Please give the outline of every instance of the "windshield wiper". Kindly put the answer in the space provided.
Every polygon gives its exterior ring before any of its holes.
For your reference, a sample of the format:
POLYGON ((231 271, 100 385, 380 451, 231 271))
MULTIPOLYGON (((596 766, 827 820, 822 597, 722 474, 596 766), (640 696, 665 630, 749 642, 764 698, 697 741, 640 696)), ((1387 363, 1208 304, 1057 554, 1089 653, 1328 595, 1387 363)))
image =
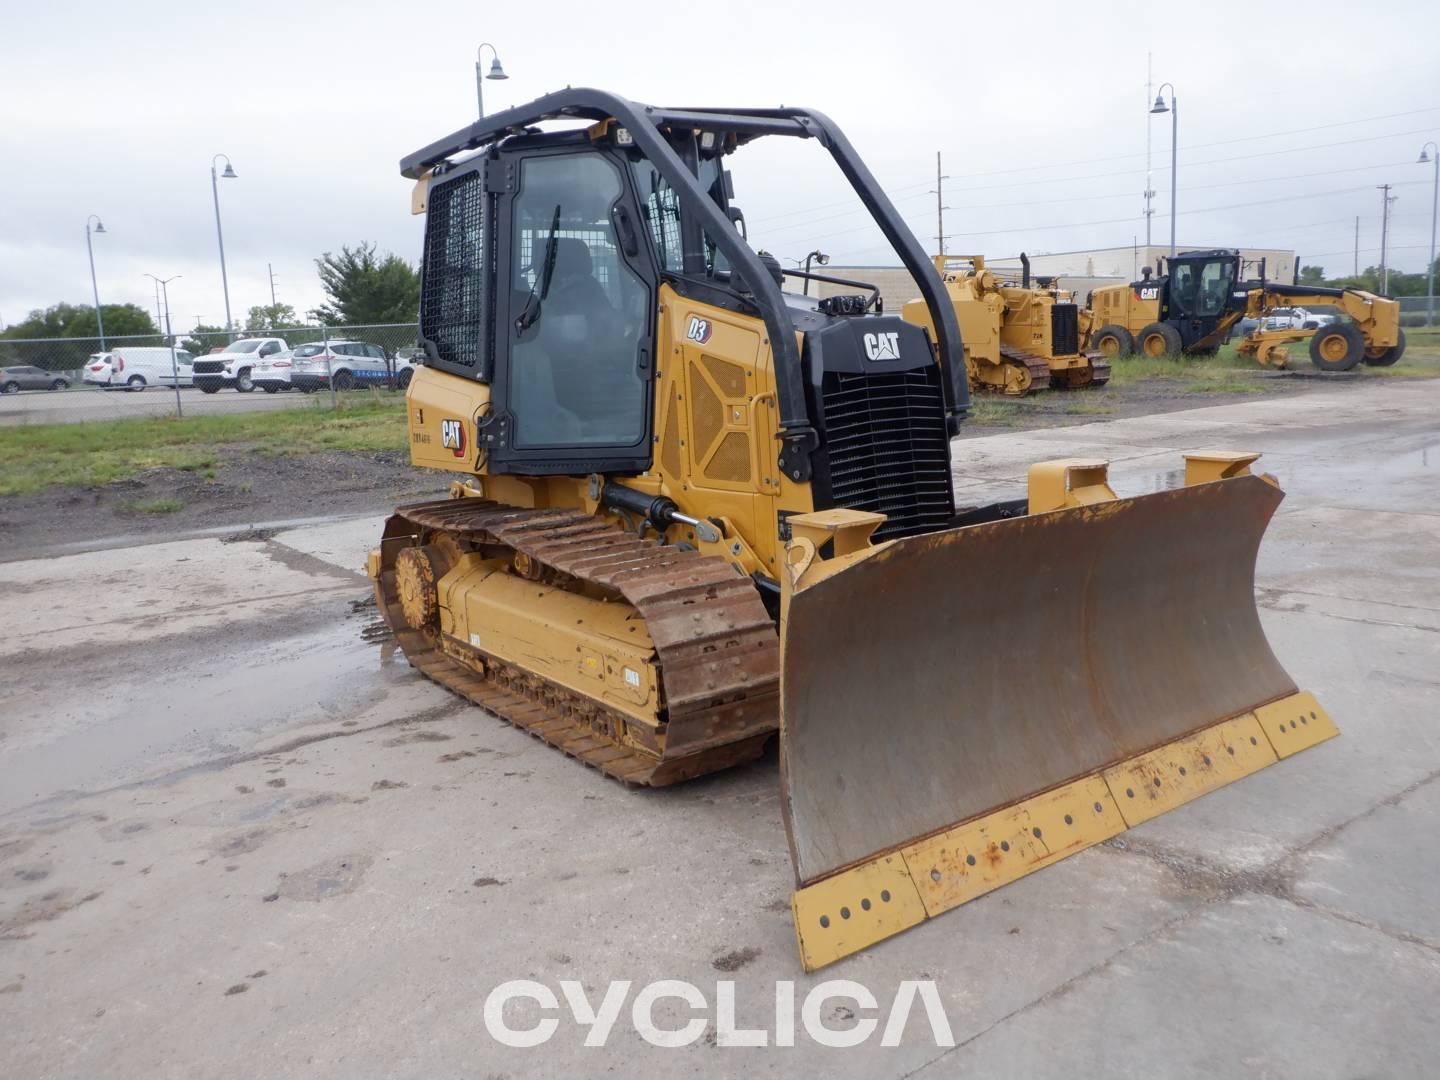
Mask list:
POLYGON ((515 321, 517 336, 538 322, 541 314, 542 303, 548 296, 557 256, 557 236, 561 213, 561 206, 557 204, 554 211, 542 265, 532 284, 531 289, 521 313, 515 321), (536 296, 537 285, 540 290, 538 300, 536 296))

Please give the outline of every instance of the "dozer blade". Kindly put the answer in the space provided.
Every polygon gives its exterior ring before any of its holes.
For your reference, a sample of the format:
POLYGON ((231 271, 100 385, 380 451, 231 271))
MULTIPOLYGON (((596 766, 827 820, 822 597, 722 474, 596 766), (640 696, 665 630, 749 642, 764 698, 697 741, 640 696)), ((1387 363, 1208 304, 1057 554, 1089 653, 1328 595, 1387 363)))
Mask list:
MULTIPOLYGON (((1165 491, 867 546, 834 530, 847 511, 829 512, 834 558, 821 560, 822 529, 790 546, 782 645, 782 804, 799 886, 792 903, 804 966, 814 970, 1337 733, 1312 696, 1299 693, 1265 640, 1253 597, 1257 547, 1282 494, 1271 481, 1247 474, 1165 491)), ((807 518, 790 519, 799 536, 807 518)))

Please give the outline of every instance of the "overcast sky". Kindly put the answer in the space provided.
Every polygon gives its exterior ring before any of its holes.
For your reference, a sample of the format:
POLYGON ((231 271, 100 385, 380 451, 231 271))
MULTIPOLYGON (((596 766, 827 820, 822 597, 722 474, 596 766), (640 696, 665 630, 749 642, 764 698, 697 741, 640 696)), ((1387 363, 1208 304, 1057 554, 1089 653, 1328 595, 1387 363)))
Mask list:
MULTIPOLYGON (((421 4, 258 0, 234 5, 159 2, 34 4, 3 0, 0 93, 0 322, 58 301, 91 302, 84 223, 95 212, 109 231, 94 241, 101 300, 155 306, 147 272, 168 277, 177 327, 224 321, 209 172, 212 154, 228 153, 239 176, 219 187, 234 316, 268 300, 267 263, 275 267, 278 297, 303 312, 322 301, 312 262, 318 254, 367 239, 415 261, 421 233, 396 163, 402 155, 474 119, 474 48, 482 40, 497 44, 509 81, 485 83, 487 112, 569 85, 595 85, 642 101, 689 105, 810 105, 829 113, 846 131, 928 248, 935 235, 934 152, 945 153, 948 250, 997 256, 1144 242, 1147 52, 1156 78, 1176 84, 1180 105, 1179 243, 1289 247, 1331 272, 1349 272, 1358 214, 1361 266, 1379 261, 1381 183, 1392 182, 1391 266, 1419 271, 1429 252, 1433 171, 1414 162, 1423 143, 1440 138, 1440 6, 1432 0, 1288 4, 1247 2, 1086 4, 776 3, 690 5, 562 0, 501 4, 431 0, 421 4)), ((752 242, 789 261, 818 246, 843 264, 894 261, 820 148, 774 139, 733 157, 737 204, 748 214, 752 242)), ((1153 118, 1154 239, 1169 239, 1170 116, 1153 118)))

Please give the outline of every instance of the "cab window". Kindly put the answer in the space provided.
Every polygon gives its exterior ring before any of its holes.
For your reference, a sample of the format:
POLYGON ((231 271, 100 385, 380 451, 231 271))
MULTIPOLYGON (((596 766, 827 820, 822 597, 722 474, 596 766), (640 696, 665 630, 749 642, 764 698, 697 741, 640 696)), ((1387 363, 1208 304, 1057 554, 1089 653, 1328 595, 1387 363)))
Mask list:
MULTIPOLYGON (((648 283, 620 256, 612 209, 625 195, 622 173, 612 161, 593 153, 537 156, 522 161, 520 187, 513 204, 509 396, 515 417, 514 444, 518 450, 590 446, 629 447, 646 439, 646 382, 638 361, 654 303, 648 283)), ((657 208, 665 205, 663 194, 653 187, 657 208)))

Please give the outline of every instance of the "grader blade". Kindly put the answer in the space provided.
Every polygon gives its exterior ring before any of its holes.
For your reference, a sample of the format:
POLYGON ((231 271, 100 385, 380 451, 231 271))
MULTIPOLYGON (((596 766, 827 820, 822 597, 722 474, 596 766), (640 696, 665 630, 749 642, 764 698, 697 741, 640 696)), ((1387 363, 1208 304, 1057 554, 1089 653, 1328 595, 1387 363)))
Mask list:
POLYGON ((782 632, 782 802, 798 885, 792 904, 804 966, 816 969, 1337 733, 1313 697, 1299 692, 1270 649, 1257 614, 1252 584, 1259 542, 1283 493, 1243 467, 1255 456, 1223 455, 1208 462, 1210 475, 1228 477, 1129 499, 1114 499, 1098 464, 1104 500, 1038 514, 1022 517, 865 547, 872 524, 845 510, 793 518, 782 632))

